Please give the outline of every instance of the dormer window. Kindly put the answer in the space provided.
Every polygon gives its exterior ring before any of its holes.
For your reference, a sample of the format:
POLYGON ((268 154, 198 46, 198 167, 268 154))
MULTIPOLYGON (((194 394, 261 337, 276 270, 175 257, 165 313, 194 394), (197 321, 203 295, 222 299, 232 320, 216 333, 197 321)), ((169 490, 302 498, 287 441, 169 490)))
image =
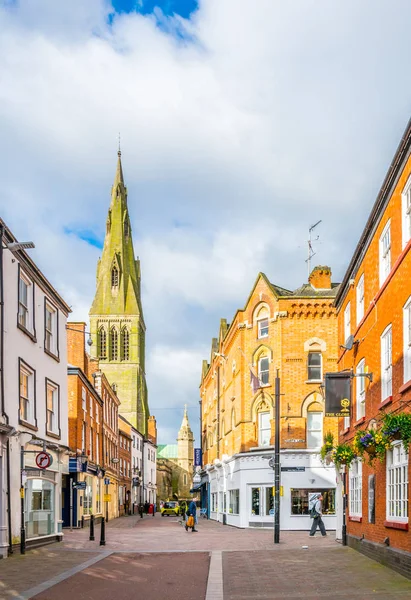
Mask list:
POLYGON ((119 284, 119 273, 117 267, 114 265, 111 272, 111 284, 112 288, 117 288, 119 284))

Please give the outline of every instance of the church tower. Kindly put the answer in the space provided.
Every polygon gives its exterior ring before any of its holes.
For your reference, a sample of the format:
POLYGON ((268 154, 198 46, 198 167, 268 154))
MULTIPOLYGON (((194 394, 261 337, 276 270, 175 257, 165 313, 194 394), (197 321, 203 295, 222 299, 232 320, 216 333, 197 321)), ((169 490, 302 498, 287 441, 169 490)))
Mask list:
POLYGON ((178 455, 178 464, 182 470, 188 473, 190 477, 192 477, 193 471, 194 455, 193 457, 194 447, 194 436, 189 424, 187 412, 187 406, 185 405, 183 420, 177 437, 178 455))
POLYGON ((102 254, 97 266, 96 294, 89 313, 92 342, 91 356, 100 360, 100 367, 115 390, 121 402, 119 412, 140 432, 147 436, 147 422, 149 415, 145 374, 145 330, 140 291, 140 263, 134 256, 131 228, 127 203, 127 189, 124 184, 120 150, 119 149, 116 173, 111 193, 111 201, 106 224, 106 232, 102 254))

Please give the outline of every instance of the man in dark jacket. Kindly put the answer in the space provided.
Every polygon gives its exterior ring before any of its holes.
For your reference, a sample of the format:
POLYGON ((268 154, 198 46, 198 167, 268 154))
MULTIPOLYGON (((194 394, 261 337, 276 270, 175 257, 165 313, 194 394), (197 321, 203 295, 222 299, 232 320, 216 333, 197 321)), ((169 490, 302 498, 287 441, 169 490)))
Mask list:
MULTIPOLYGON (((196 513, 197 509, 196 504, 196 498, 194 498, 190 503, 188 508, 188 512, 189 516, 193 517, 193 524, 191 528, 193 533, 199 531, 195 529, 195 528, 197 520, 196 513)), ((186 523, 186 530, 187 532, 189 528, 187 524, 186 523)))

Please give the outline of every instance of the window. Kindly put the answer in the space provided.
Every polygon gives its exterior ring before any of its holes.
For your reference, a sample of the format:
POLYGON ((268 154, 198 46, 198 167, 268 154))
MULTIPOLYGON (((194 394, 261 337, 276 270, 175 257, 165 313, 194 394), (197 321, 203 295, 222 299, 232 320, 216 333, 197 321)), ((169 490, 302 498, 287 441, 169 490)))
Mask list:
POLYGON ((223 492, 223 512, 226 513, 227 511, 227 494, 223 492))
POLYGON ((323 513, 328 515, 335 514, 335 489, 291 489, 291 515, 309 515, 309 501, 315 494, 322 493, 323 497, 322 507, 323 513))
POLYGON ((98 465, 99 463, 99 433, 96 432, 96 444, 95 461, 98 465))
POLYGON ((53 307, 45 300, 45 350, 50 353, 56 356, 58 355, 58 314, 57 310, 53 307))
POLYGON ((217 512, 218 507, 217 502, 217 494, 218 493, 214 492, 212 493, 211 494, 211 511, 213 512, 217 512))
POLYGON ((268 337, 269 331, 269 322, 268 318, 263 318, 258 321, 258 338, 261 338, 268 337))
POLYGON ((87 412, 87 404, 86 400, 87 398, 86 391, 84 387, 82 387, 82 408, 84 412, 87 412))
POLYGON ((411 177, 407 183, 403 191, 402 196, 403 227, 402 242, 402 246, 404 249, 408 242, 411 238, 411 177))
POLYGON ((87 515, 91 515, 93 511, 93 498, 92 494, 93 484, 93 477, 87 475, 85 479, 86 483, 86 488, 83 495, 83 513, 87 515))
POLYGON ((404 383, 411 380, 411 299, 410 297, 404 308, 403 328, 404 348, 404 383))
POLYGON ((365 370, 365 359, 362 359, 357 366, 356 373, 357 377, 355 378, 356 386, 356 419, 358 420, 365 416, 365 389, 366 377, 364 376, 365 370))
POLYGON ((110 360, 114 361, 118 360, 118 334, 117 330, 113 327, 111 330, 110 335, 110 360))
POLYGON ((251 514, 257 516, 261 515, 260 514, 260 494, 261 488, 259 487, 255 487, 251 488, 251 514))
POLYGON ((86 447, 86 428, 87 426, 85 422, 83 422, 82 431, 82 451, 84 454, 86 447))
POLYGON ((391 270, 391 244, 390 225, 390 221, 388 221, 387 225, 386 225, 380 238, 379 245, 380 272, 380 286, 384 283, 391 270))
POLYGON ((89 445, 89 454, 90 460, 93 460, 93 429, 91 428, 90 427, 89 445))
POLYGON ((262 357, 264 358, 260 358, 258 365, 258 370, 259 380, 261 384, 261 385, 265 385, 269 384, 269 358, 267 357, 262 357))
POLYGON ((344 311, 344 337, 345 343, 351 334, 351 304, 349 301, 344 311))
POLYGON ((223 512, 223 508, 224 508, 223 504, 223 500, 224 492, 219 492, 219 511, 222 512, 223 512))
POLYGON ((123 327, 121 334, 121 360, 128 361, 129 359, 129 333, 128 329, 124 328, 123 327))
POLYGON ((275 488, 270 486, 265 488, 265 515, 268 516, 273 516, 274 514, 274 500, 275 496, 274 492, 275 488))
POLYGON ((60 435, 59 426, 59 389, 57 385, 47 380, 46 381, 46 429, 47 433, 51 433, 56 435, 60 435))
POLYGON ((307 412, 307 448, 314 448, 321 447, 323 439, 322 431, 323 421, 323 412, 307 412))
POLYGON ((90 397, 90 418, 93 419, 93 399, 94 398, 90 397))
POLYGON ((258 412, 258 446, 266 446, 270 445, 271 430, 270 419, 270 412, 258 412))
POLYGON ((19 417, 21 420, 32 425, 36 425, 35 404, 35 372, 27 365, 20 360, 20 372, 19 376, 20 380, 19 384, 20 390, 19 417))
POLYGON ((357 321, 357 325, 358 325, 364 316, 364 273, 360 278, 357 285, 356 295, 357 309, 357 315, 356 313, 357 321))
POLYGON ((34 300, 32 283, 28 277, 20 270, 19 277, 18 300, 18 325, 33 334, 34 332, 34 315, 33 304, 34 300))
POLYGON ((232 514, 239 514, 239 489, 235 489, 237 490, 230 490, 229 493, 229 513, 232 514))
POLYGON ((357 460, 353 461, 350 467, 349 472, 349 512, 350 516, 362 516, 362 464, 361 460, 357 460))
POLYGON ((99 358, 102 359, 106 359, 107 357, 107 337, 105 329, 103 327, 99 329, 98 338, 98 350, 99 358))
POLYGON ((382 401, 391 396, 392 394, 392 329, 390 324, 381 337, 381 364, 382 386, 381 385, 382 393, 382 401))
POLYGON ((397 521, 408 522, 408 455, 403 446, 402 442, 398 442, 393 445, 392 449, 387 451, 387 489, 386 493, 387 505, 387 519, 397 521))
POLYGON ((111 284, 112 288, 117 288, 119 284, 119 274, 118 270, 116 266, 113 266, 111 273, 111 284))
POLYGON ((322 357, 320 352, 310 352, 308 355, 308 381, 322 381, 322 357))

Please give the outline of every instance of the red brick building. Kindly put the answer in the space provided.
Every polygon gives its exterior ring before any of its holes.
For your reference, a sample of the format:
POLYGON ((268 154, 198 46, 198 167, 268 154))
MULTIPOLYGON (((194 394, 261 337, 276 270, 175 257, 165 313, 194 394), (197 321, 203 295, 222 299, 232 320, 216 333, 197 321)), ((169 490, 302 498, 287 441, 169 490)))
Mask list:
MULTIPOLYGON (((392 162, 336 297, 339 343, 343 347, 350 335, 354 336, 352 350, 340 348, 338 371, 353 370, 352 387, 353 403, 351 417, 340 421, 340 441, 352 441, 357 430, 378 429, 385 413, 410 412, 411 392, 411 131, 410 121, 392 162), (372 382, 362 375, 372 372, 372 382)), ((411 537, 409 533, 409 462, 407 450, 400 441, 394 441, 388 449, 383 461, 375 460, 371 467, 365 459, 352 463, 348 476, 348 543, 379 560, 384 560, 396 569, 405 572, 405 563, 411 564, 411 537)))
POLYGON ((120 414, 118 419, 119 439, 119 492, 118 496, 119 508, 119 516, 131 514, 132 507, 131 503, 132 475, 132 437, 131 424, 123 417, 120 414))

